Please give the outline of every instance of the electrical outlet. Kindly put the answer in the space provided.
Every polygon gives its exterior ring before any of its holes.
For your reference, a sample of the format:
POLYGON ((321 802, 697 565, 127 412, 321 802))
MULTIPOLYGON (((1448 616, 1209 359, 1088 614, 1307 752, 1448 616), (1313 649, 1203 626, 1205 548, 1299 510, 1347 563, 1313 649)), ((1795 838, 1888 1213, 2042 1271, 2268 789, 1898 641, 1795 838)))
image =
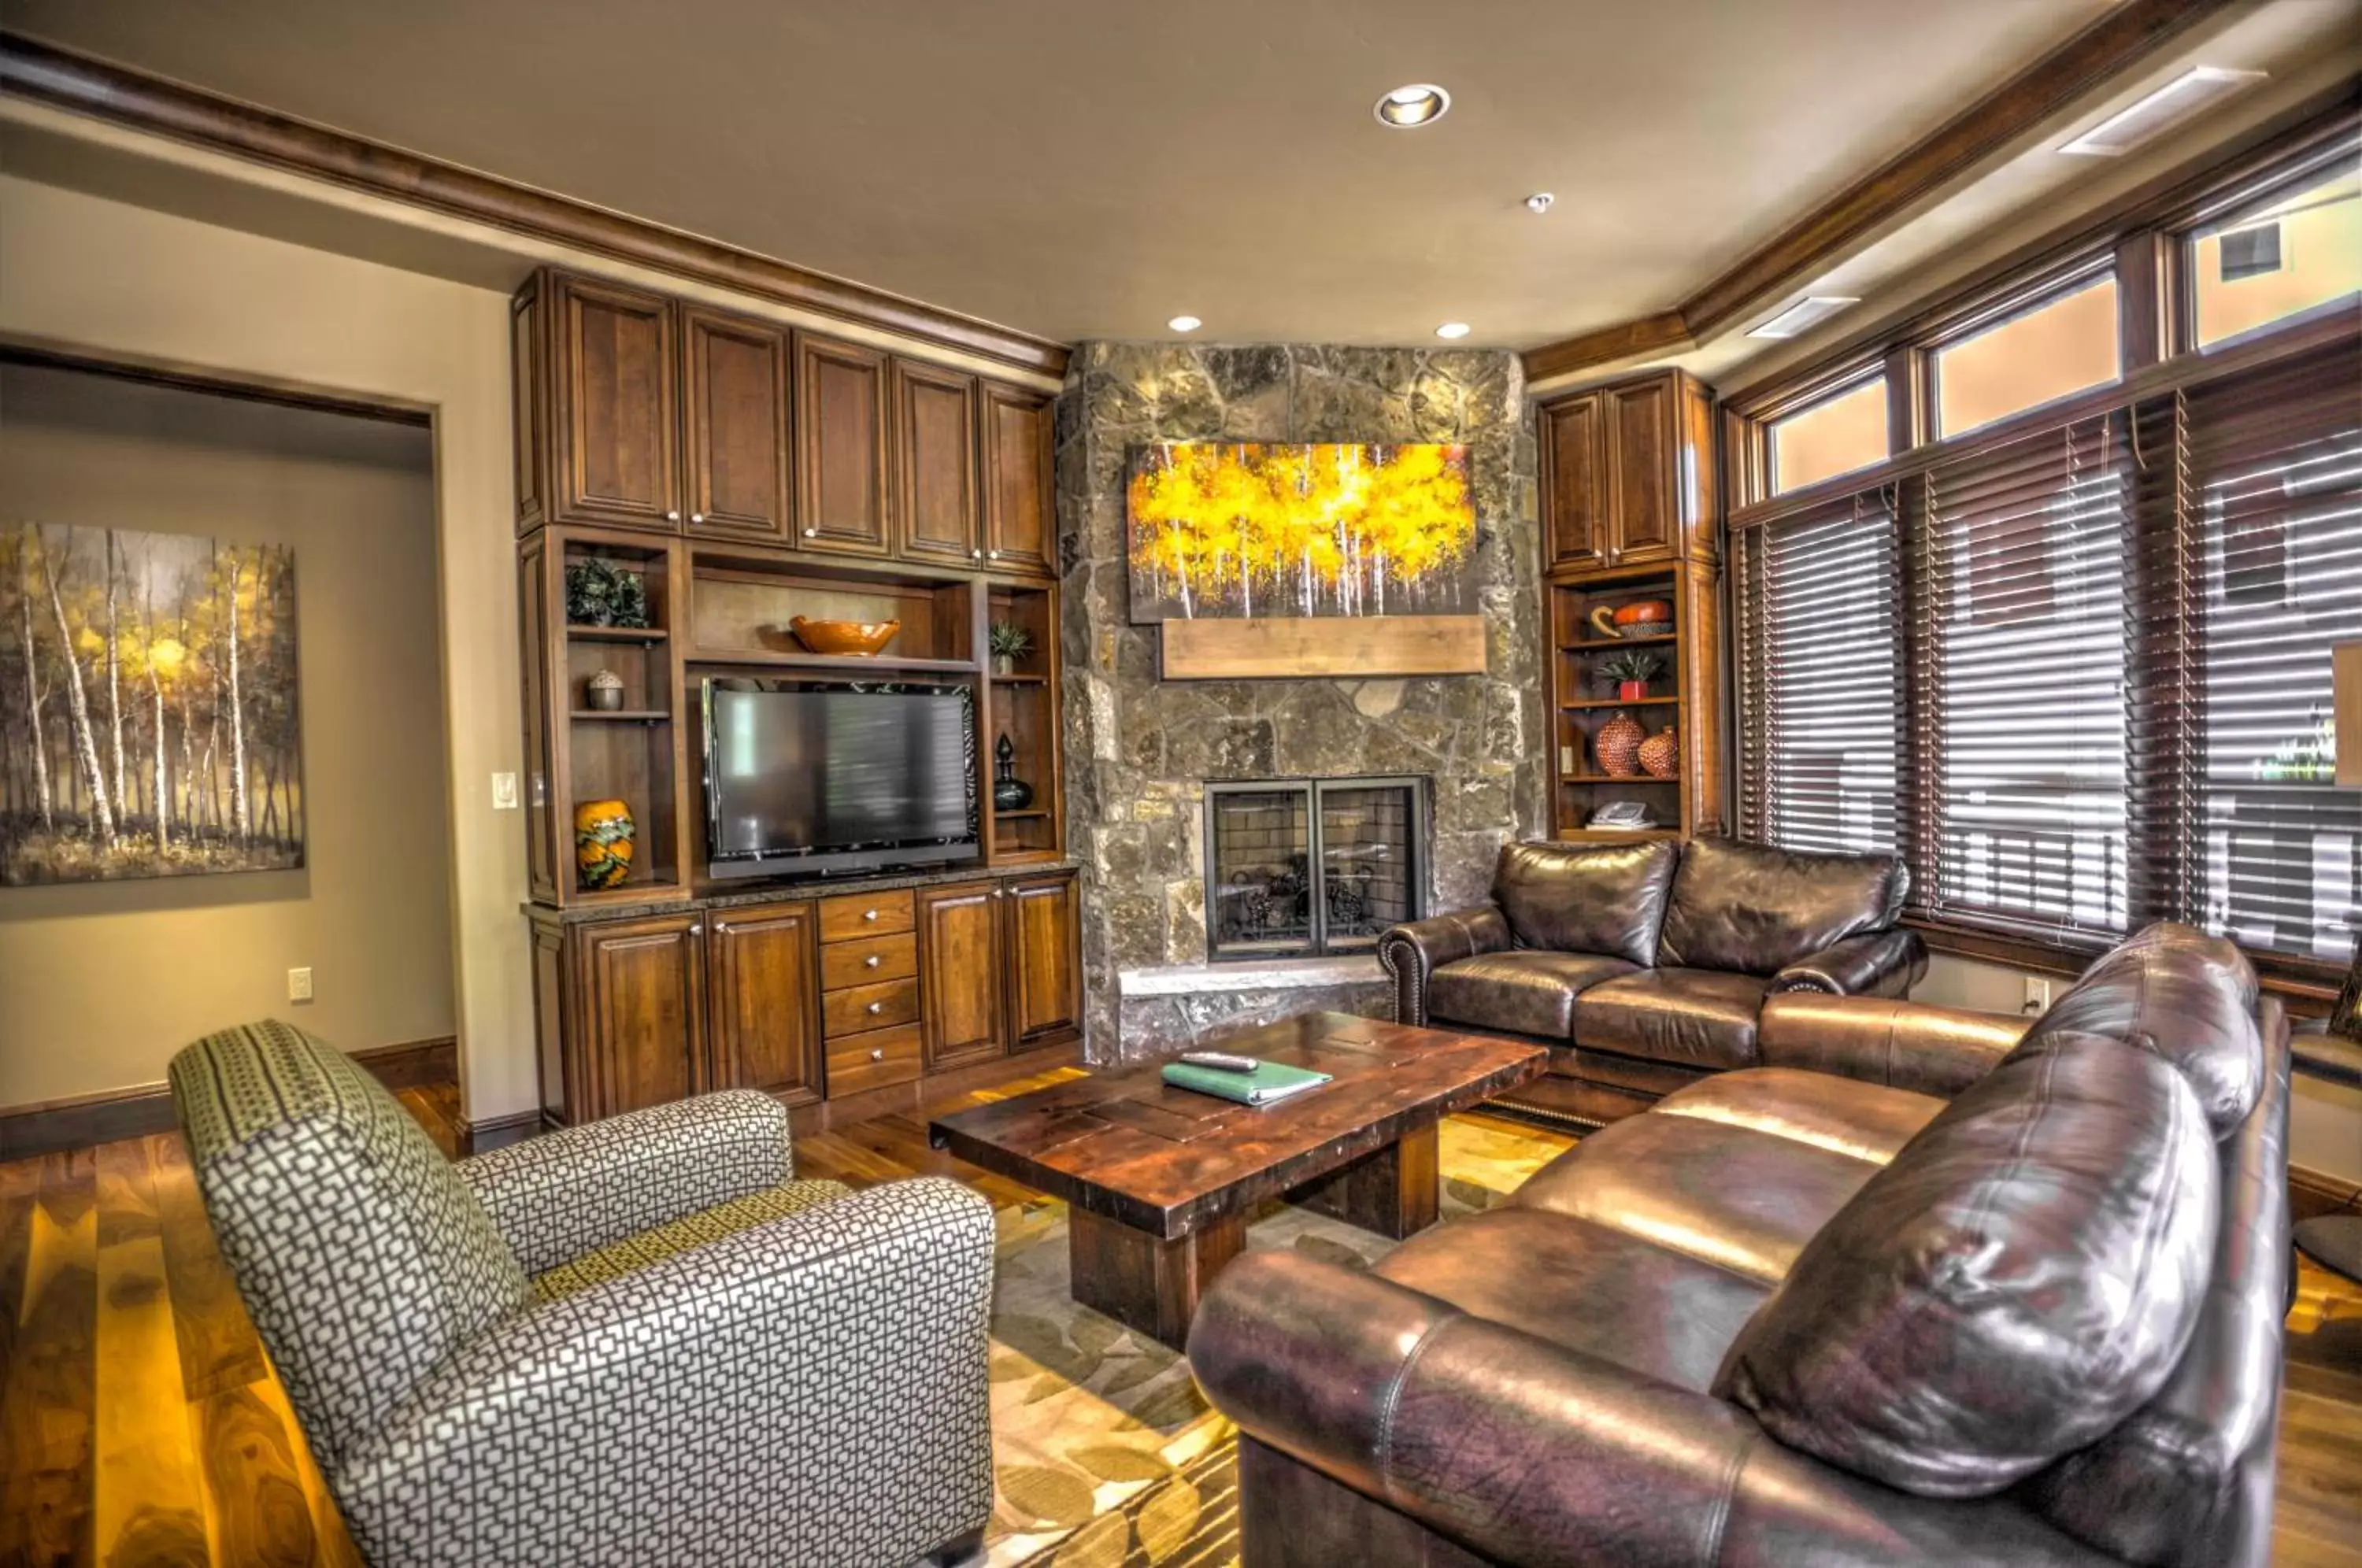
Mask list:
POLYGON ((287 975, 287 999, 292 1002, 304 1003, 313 1000, 313 970, 308 966, 289 968, 287 975))
POLYGON ((517 810, 519 805, 518 786, 518 776, 513 772, 495 772, 491 777, 492 808, 496 810, 517 810))
POLYGON ((2025 977, 2022 1012, 2030 1016, 2046 1012, 2051 1003, 2052 983, 2049 977, 2029 975, 2025 977))

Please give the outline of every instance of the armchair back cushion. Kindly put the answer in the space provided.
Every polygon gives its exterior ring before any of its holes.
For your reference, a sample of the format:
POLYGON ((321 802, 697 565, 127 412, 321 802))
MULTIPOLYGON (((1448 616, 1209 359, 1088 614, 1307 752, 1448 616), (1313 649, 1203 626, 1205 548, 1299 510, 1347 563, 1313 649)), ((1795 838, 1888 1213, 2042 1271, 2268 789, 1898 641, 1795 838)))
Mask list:
POLYGON ((1670 840, 1591 847, 1544 842, 1504 845, 1496 867, 1495 895, 1519 945, 1530 948, 1607 955, 1647 966, 1655 956, 1677 854, 1670 840))
POLYGON ((276 1021, 226 1030, 184 1047, 170 1065, 171 1089, 217 1242, 323 1469, 333 1469, 455 1347, 531 1299, 527 1278, 472 1192, 426 1133, 381 1084, 335 1049, 276 1021))
POLYGON ((2158 1391, 2184 1353, 2205 1297, 2218 1224, 2218 1154, 2197 1097, 2180 1073, 2156 1056, 2103 1035, 2051 1032, 2026 1043, 1958 1096, 1811 1239, 1777 1290, 1733 1343, 1717 1385, 1784 1443, 1923 1496, 1964 1497, 1994 1493, 2106 1433, 2158 1391))
POLYGON ((1907 868, 1893 856, 1799 853, 1727 838, 1700 837, 1683 845, 1654 963, 1661 966, 1716 969, 1770 976, 1852 934, 1891 927, 1899 917, 1908 885, 1907 868))

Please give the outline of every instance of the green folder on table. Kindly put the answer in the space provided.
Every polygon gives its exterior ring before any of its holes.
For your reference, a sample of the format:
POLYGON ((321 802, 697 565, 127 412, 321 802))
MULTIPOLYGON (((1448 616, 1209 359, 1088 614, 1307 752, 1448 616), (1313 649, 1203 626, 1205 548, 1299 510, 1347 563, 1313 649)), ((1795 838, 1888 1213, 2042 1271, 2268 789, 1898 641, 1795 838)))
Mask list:
POLYGON ((1330 1082, 1332 1075, 1277 1063, 1264 1062, 1249 1074, 1174 1061, 1162 1066, 1163 1080, 1170 1086, 1205 1093, 1254 1107, 1268 1105, 1330 1082))

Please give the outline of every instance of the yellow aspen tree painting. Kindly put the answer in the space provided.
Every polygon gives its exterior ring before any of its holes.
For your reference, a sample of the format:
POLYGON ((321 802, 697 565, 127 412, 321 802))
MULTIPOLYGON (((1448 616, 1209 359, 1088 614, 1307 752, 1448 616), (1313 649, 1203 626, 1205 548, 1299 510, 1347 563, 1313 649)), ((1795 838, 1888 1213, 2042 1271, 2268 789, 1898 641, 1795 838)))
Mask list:
POLYGON ((1174 619, 1463 614, 1474 608, 1470 572, 1477 529, 1465 447, 1454 445, 1228 444, 1187 443, 1140 447, 1133 454, 1127 492, 1132 621, 1141 624, 1174 619))

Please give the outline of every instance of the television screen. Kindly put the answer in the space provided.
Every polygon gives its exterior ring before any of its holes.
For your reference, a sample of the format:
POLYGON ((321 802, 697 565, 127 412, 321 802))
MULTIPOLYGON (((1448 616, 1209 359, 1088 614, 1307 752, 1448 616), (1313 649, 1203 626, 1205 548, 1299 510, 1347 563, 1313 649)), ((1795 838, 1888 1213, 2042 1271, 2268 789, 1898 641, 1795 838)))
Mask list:
POLYGON ((705 688, 709 850, 716 877, 767 875, 955 858, 975 853, 978 843, 970 697, 966 689, 919 687, 889 691, 836 687, 770 688, 709 680, 705 688))

